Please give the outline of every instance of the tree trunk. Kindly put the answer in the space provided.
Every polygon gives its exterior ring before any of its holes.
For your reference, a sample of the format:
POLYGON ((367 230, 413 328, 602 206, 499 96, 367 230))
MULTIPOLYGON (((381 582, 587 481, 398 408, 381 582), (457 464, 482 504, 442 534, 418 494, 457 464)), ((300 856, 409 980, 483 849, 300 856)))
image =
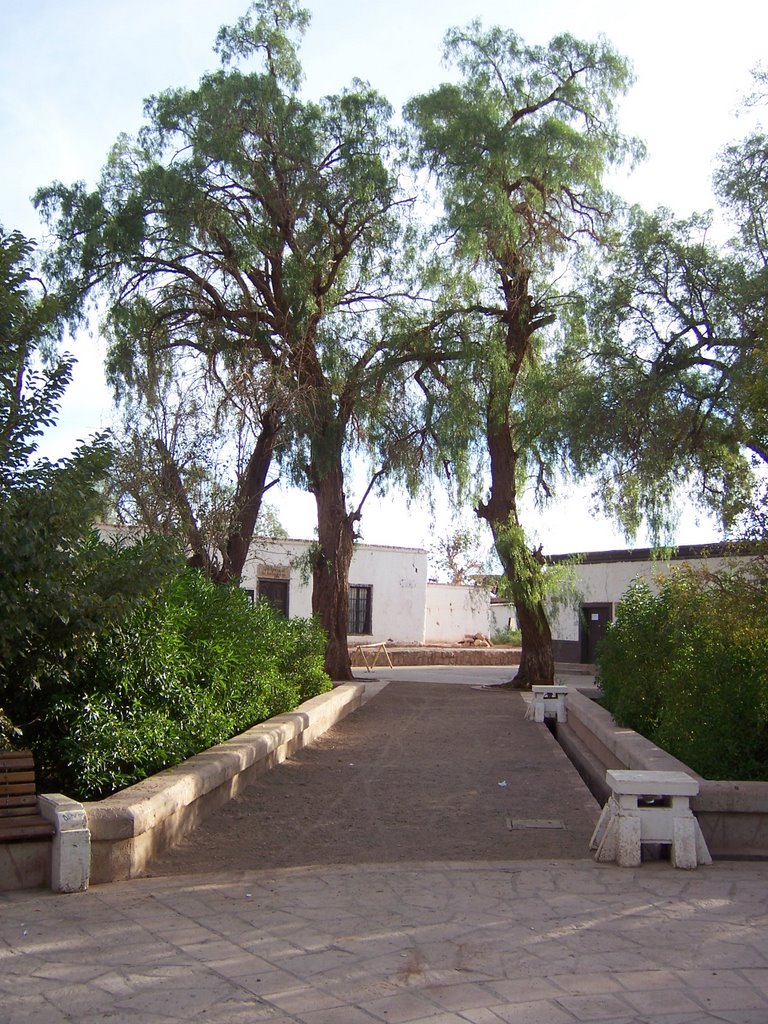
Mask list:
POLYGON ((183 521, 189 553, 187 565, 200 569, 218 585, 240 581, 267 485, 266 482, 282 422, 274 410, 267 410, 261 421, 261 430, 234 498, 235 512, 232 527, 221 552, 221 564, 217 564, 210 538, 205 536, 197 521, 178 466, 173 456, 162 439, 154 439, 154 445, 162 461, 161 487, 166 499, 174 505, 183 521))
POLYGON ((232 530, 227 539, 223 565, 217 582, 240 582, 244 566, 248 554, 267 485, 267 479, 282 422, 274 410, 268 410, 262 419, 262 428, 235 496, 236 516, 232 530))
POLYGON ((313 490, 316 501, 318 521, 318 549, 313 568, 312 612, 319 620, 327 636, 325 670, 333 681, 351 681, 353 676, 347 638, 349 601, 348 584, 354 541, 354 519, 346 510, 343 473, 340 454, 323 474, 318 473, 314 465, 310 469, 313 490))
POLYGON ((542 569, 537 554, 526 549, 524 535, 520 527, 517 508, 516 475, 518 459, 510 410, 514 388, 530 335, 519 327, 520 320, 511 319, 513 324, 508 333, 506 350, 507 360, 506 372, 491 369, 486 417, 486 440, 490 462, 491 484, 488 502, 478 506, 477 514, 489 523, 494 539, 494 544, 510 588, 521 632, 521 660, 517 674, 509 685, 516 689, 529 689, 535 684, 550 685, 554 684, 554 663, 549 625, 541 600, 533 597, 537 590, 537 578, 542 569))
POLYGON ((530 690, 533 685, 554 685, 554 663, 551 632, 544 609, 540 602, 532 608, 517 602, 515 606, 522 639, 521 658, 518 671, 513 681, 514 688, 530 690))

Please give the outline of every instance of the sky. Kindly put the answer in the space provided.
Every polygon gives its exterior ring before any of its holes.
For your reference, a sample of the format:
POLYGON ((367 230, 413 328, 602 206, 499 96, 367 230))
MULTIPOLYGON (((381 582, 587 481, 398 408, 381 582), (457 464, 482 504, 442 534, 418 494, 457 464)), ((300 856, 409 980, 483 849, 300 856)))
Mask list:
MULTIPOLYGON (((301 50, 307 97, 338 91, 356 77, 370 81, 398 110, 409 97, 438 85, 449 74, 441 62, 444 31, 475 19, 512 29, 528 43, 544 43, 563 30, 589 40, 602 33, 633 64, 637 81, 620 106, 623 131, 645 140, 649 159, 630 176, 615 177, 610 184, 628 200, 651 208, 664 204, 681 216, 713 206, 710 181, 720 148, 746 132, 750 120, 739 115, 740 99, 750 88, 749 70, 762 60, 768 31, 768 6, 760 0, 732 0, 726 6, 688 0, 402 0, 308 0, 312 20, 301 50)), ((168 87, 194 86, 201 74, 218 66, 212 47, 217 29, 243 15, 248 0, 34 0, 0 0, 0 224, 44 241, 44 231, 29 198, 38 187, 57 180, 95 185, 110 147, 120 132, 134 133, 141 125, 143 99, 168 87)), ((101 373, 102 351, 97 324, 68 343, 79 364, 47 451, 53 458, 67 454, 77 441, 110 424, 112 403, 101 373)), ((528 506, 522 518, 532 538, 550 554, 627 546, 621 533, 592 511, 588 488, 562 491, 556 504, 544 514, 528 506)), ((430 547, 436 534, 453 529, 446 505, 441 502, 436 522, 428 510, 394 494, 366 504, 362 522, 362 539, 368 543, 430 547)), ((275 489, 269 495, 291 536, 312 537, 315 519, 314 501, 307 495, 275 489)), ((716 540, 717 526, 687 510, 680 521, 678 544, 716 540)))

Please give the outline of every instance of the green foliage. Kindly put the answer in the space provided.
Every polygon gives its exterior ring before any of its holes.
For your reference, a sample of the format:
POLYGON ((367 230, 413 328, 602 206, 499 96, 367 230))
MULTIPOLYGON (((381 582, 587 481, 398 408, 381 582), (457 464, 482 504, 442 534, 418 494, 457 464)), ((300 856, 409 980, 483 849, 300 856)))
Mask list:
POLYGON ((540 550, 531 546, 523 528, 517 524, 511 522, 502 530, 497 530, 496 547, 505 570, 504 576, 499 579, 497 591, 500 598, 530 609, 543 605, 549 613, 555 613, 558 608, 578 603, 576 567, 579 561, 578 556, 555 563, 548 563, 540 550))
POLYGON ((768 587, 768 565, 762 557, 747 568, 725 569, 711 575, 691 568, 675 572, 660 581, 657 593, 646 583, 635 583, 620 602, 615 620, 597 653, 599 679, 605 694, 605 703, 619 723, 641 732, 705 777, 716 779, 768 779, 768 630, 764 616, 768 587))
POLYGON ((463 81, 444 85, 409 102, 405 114, 416 129, 416 153, 440 181, 449 227, 460 232, 458 242, 462 252, 487 260, 492 267, 550 273, 555 254, 579 234, 596 235, 609 223, 612 204, 600 181, 607 165, 642 155, 642 146, 619 133, 615 103, 633 81, 629 66, 604 40, 592 43, 564 34, 556 36, 545 46, 528 46, 514 32, 495 27, 485 30, 477 20, 464 29, 453 29, 446 35, 446 59, 460 68, 463 81))
POLYGON ((100 486, 112 454, 105 436, 80 446, 69 458, 53 463, 36 455, 41 433, 55 422, 58 403, 70 379, 72 359, 53 355, 52 346, 58 337, 62 307, 57 297, 39 292, 29 263, 33 251, 22 235, 0 233, 0 334, 4 340, 0 353, 0 565, 0 705, 5 723, 3 733, 10 739, 29 736, 49 695, 76 673, 80 658, 103 628, 127 615, 143 594, 150 592, 168 572, 171 550, 155 538, 127 548, 102 542, 92 527, 101 510, 100 486))
POLYGON ((622 242, 594 276, 588 318, 592 339, 586 359, 583 347, 571 389, 564 395, 563 416, 570 425, 570 455, 580 474, 596 473, 603 507, 619 521, 631 537, 644 519, 658 542, 672 534, 677 495, 682 491, 718 513, 727 527, 749 505, 755 482, 748 452, 761 459, 768 448, 765 419, 765 346, 756 327, 757 297, 747 299, 743 261, 707 241, 712 218, 695 216, 682 221, 663 209, 650 214, 636 208, 628 213, 622 242))
POLYGON ((316 623, 280 620, 267 606, 252 607, 246 593, 234 587, 218 587, 192 570, 177 576, 180 559, 173 546, 155 535, 129 544, 102 541, 92 525, 102 510, 101 484, 113 454, 104 436, 56 464, 36 456, 41 431, 55 422, 57 404, 71 376, 71 359, 50 357, 48 365, 39 361, 40 341, 56 341, 62 304, 52 296, 35 294, 29 262, 32 247, 19 235, 0 234, 0 326, 4 343, 0 352, 0 669, 0 736, 5 744, 30 746, 36 753, 41 783, 81 798, 101 796, 221 740, 262 719, 291 708, 330 685, 322 670, 323 637, 316 623))
MULTIPOLYGON (((332 645, 343 648, 348 544, 362 504, 348 513, 343 469, 349 451, 369 457, 376 481, 408 470, 418 457, 409 418, 398 417, 414 359, 400 347, 410 335, 401 329, 394 344, 390 326, 398 310, 408 306, 405 213, 412 201, 402 193, 399 170, 401 136, 386 100, 359 79, 338 94, 310 100, 298 91, 302 73, 296 46, 309 17, 295 0, 257 0, 234 26, 221 29, 217 45, 223 67, 202 77, 197 87, 170 89, 147 100, 145 125, 136 138, 119 137, 95 191, 54 183, 36 197, 59 242, 48 266, 62 286, 71 281, 105 299, 109 371, 120 394, 135 399, 140 415, 133 431, 135 457, 128 460, 130 495, 149 498, 132 506, 183 524, 194 561, 218 579, 238 580, 273 459, 316 496, 324 561, 335 566, 334 589, 315 601, 332 645), (178 404, 171 383, 191 384, 199 415, 187 417, 187 434, 172 429, 178 407, 187 415, 189 398, 178 404), (195 442, 221 439, 225 423, 231 427, 217 454, 230 456, 201 480, 200 468, 211 468, 195 442)), ((337 677, 352 673, 340 656, 337 677)))
POLYGON ((168 582, 130 616, 99 634, 82 657, 76 675, 64 681, 41 711, 33 745, 42 777, 82 800, 102 797, 224 740, 273 715, 285 712, 331 687, 323 667, 324 638, 315 620, 285 620, 265 603, 252 604, 244 591, 234 586, 215 585, 199 571, 188 568, 168 582))
POLYGON ((518 629, 506 628, 494 632, 491 637, 492 644, 503 645, 520 646, 521 642, 521 631, 518 629))
MULTIPOLYGON (((679 218, 664 208, 649 213, 637 208, 628 211, 620 242, 593 275, 587 316, 592 337, 589 359, 581 359, 576 386, 564 396, 564 415, 571 425, 572 458, 581 473, 597 473, 603 505, 633 534, 644 517, 658 541, 670 533, 682 495, 716 514, 731 534, 764 533, 765 513, 764 469, 768 462, 768 216, 768 135, 759 129, 723 150, 713 179, 723 213, 736 231, 724 245, 712 240, 712 214, 679 218)), ((765 102, 765 74, 759 70, 754 75, 759 88, 751 102, 765 102)))
POLYGON ((569 383, 553 354, 561 338, 551 329, 571 303, 562 264, 583 247, 602 244, 610 237, 616 201, 602 183, 609 166, 641 155, 642 147, 619 131, 615 104, 633 80, 628 63, 602 39, 592 44, 561 33, 544 46, 527 46, 513 31, 483 27, 477 20, 464 29, 454 29, 446 36, 446 58, 460 70, 460 79, 411 100, 405 112, 414 136, 414 159, 434 174, 443 204, 443 216, 435 228, 444 260, 438 283, 449 281, 447 309, 437 328, 464 350, 453 371, 435 373, 441 418, 440 458, 458 463, 460 485, 474 467, 477 480, 491 481, 487 500, 477 503, 477 513, 491 528, 523 635, 519 682, 542 682, 553 674, 549 629, 544 608, 545 575, 540 554, 527 546, 519 518, 519 494, 534 481, 537 495, 548 495, 566 449, 557 400, 569 383))

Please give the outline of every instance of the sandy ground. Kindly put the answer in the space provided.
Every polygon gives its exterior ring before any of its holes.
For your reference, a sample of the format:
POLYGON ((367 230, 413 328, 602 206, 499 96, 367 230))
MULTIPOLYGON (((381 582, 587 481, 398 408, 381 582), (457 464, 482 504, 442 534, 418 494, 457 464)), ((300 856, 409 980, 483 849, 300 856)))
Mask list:
POLYGON ((365 705, 333 728, 313 745, 261 777, 242 796, 214 814, 179 845, 155 861, 149 874, 162 875, 329 864, 344 864, 587 858, 588 841, 600 810, 546 728, 524 720, 524 700, 518 692, 451 683, 396 681, 390 682, 365 705))

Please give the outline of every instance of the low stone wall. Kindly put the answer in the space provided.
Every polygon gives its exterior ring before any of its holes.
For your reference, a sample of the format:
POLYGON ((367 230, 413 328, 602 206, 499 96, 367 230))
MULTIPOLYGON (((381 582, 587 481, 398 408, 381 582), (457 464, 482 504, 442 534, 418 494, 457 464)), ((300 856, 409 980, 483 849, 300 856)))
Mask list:
POLYGON ((103 800, 84 804, 91 836, 91 884, 132 878, 142 874, 154 855, 179 840, 214 810, 238 795, 257 775, 282 761, 296 750, 309 743, 365 701, 366 684, 350 683, 335 687, 333 691, 308 700, 293 712, 277 716, 172 768, 163 771, 103 800))
MULTIPOLYGON (((387 646, 386 650, 393 667, 414 666, 507 666, 517 666, 520 660, 520 649, 509 647, 480 648, 455 646, 451 647, 428 646, 410 647, 391 647, 387 646)), ((365 658, 370 666, 376 657, 376 668, 387 667, 387 659, 383 652, 378 652, 370 646, 364 649, 365 658)), ((350 646, 351 665, 356 668, 366 668, 363 655, 357 646, 350 646)))
POLYGON ((567 723, 556 723, 557 739, 598 800, 603 803, 610 792, 604 778, 607 769, 620 769, 666 771, 684 771, 699 781, 700 792, 691 802, 712 856, 723 858, 768 858, 768 782, 714 781, 704 779, 683 763, 635 731, 618 726, 611 715, 585 693, 570 689, 567 696, 567 723))

